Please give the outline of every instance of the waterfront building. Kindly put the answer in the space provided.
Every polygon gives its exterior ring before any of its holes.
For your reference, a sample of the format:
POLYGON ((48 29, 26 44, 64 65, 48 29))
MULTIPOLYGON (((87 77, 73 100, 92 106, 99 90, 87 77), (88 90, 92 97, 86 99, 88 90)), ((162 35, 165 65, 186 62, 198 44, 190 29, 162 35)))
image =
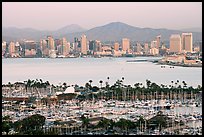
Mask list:
POLYGON ((15 45, 15 52, 19 54, 21 50, 21 46, 20 46, 19 42, 16 42, 15 45))
POLYGON ((63 55, 66 56, 69 54, 70 50, 70 42, 67 42, 66 45, 63 46, 63 55))
POLYGON ((95 40, 96 44, 96 48, 95 51, 97 51, 101 52, 102 50, 102 44, 99 40, 95 40))
POLYGON ((37 45, 35 41, 31 40, 26 40, 25 42, 24 40, 24 44, 25 48, 24 46, 25 50, 25 57, 34 57, 36 54, 37 45))
POLYGON ((48 56, 49 54, 49 52, 47 40, 43 39, 40 41, 40 48, 42 52, 43 57, 44 56, 48 56))
POLYGON ((10 42, 9 46, 8 50, 9 48, 9 53, 12 57, 12 54, 15 54, 15 43, 14 42, 10 42))
POLYGON ((94 52, 94 55, 98 55, 107 56, 111 56, 112 55, 112 51, 111 47, 107 45, 103 45, 101 51, 94 52))
POLYGON ((48 44, 49 50, 55 50, 55 42, 52 36, 48 36, 47 38, 48 40, 48 44))
POLYGON ((140 43, 137 43, 136 45, 136 49, 137 53, 141 53, 142 49, 142 47, 140 43))
POLYGON ((157 48, 157 42, 158 41, 155 40, 151 41, 151 46, 149 47, 153 48, 157 48))
POLYGON ((7 46, 7 45, 6 41, 3 41, 2 44, 2 53, 5 52, 6 52, 7 46))
POLYGON ((81 38, 81 53, 86 54, 87 54, 87 40, 86 35, 82 35, 81 38))
POLYGON ((129 52, 130 48, 130 40, 126 38, 123 38, 122 41, 122 50, 128 52, 129 52))
POLYGON ((115 42, 114 45, 114 49, 115 51, 119 51, 119 43, 115 42))
POLYGON ((95 44, 96 44, 95 40, 90 40, 89 43, 89 49, 90 51, 94 51, 94 50, 96 46, 95 44))
POLYGON ((180 53, 181 51, 181 38, 179 34, 174 34, 170 36, 170 52, 176 52, 180 53))
POLYGON ((158 49, 155 47, 154 47, 150 49, 150 54, 153 55, 158 55, 159 53, 159 49, 158 49))
POLYGON ((77 37, 75 37, 74 40, 74 52, 78 52, 79 51, 79 47, 78 47, 80 43, 77 37))
POLYGON ((185 52, 192 52, 193 51, 192 48, 193 50, 192 37, 192 33, 182 33, 182 50, 185 52))
POLYGON ((156 48, 159 49, 161 41, 161 35, 160 35, 156 37, 157 45, 156 43, 156 48))
POLYGON ((120 50, 118 51, 114 50, 113 53, 114 58, 115 57, 119 57, 127 53, 125 52, 127 51, 122 51, 120 50))
POLYGON ((146 43, 144 45, 144 52, 145 54, 149 54, 149 45, 150 44, 146 43))
POLYGON ((34 57, 36 54, 36 50, 34 49, 25 49, 25 56, 28 57, 34 57))
POLYGON ((65 37, 63 37, 62 40, 62 53, 65 57, 66 56, 69 54, 70 50, 70 43, 68 42, 67 41, 65 37))
POLYGON ((62 45, 62 40, 60 39, 55 39, 55 46, 57 50, 57 47, 58 45, 62 45))

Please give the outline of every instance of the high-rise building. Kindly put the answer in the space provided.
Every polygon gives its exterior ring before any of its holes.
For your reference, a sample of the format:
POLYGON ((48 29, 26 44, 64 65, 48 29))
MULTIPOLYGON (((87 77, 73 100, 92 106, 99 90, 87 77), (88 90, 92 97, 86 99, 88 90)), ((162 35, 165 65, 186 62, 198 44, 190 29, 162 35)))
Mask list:
POLYGON ((130 48, 130 40, 126 38, 123 38, 122 41, 122 50, 125 51, 129 52, 130 48))
POLYGON ((25 56, 28 57, 35 57, 35 56, 37 52, 35 51, 37 51, 37 47, 38 47, 36 42, 33 40, 26 40, 25 42, 24 40, 25 52, 25 56))
POLYGON ((144 53, 147 54, 149 53, 149 47, 148 43, 145 43, 144 46, 144 53))
POLYGON ((7 44, 6 41, 3 41, 2 44, 2 53, 3 51, 6 52, 7 45, 6 47, 7 44))
POLYGON ((157 42, 158 41, 155 40, 151 41, 151 48, 157 48, 157 42))
POLYGON ((81 38, 81 53, 86 54, 87 54, 87 40, 86 35, 82 35, 81 38))
POLYGON ((170 36, 170 52, 181 52, 181 38, 179 34, 174 34, 170 36))
POLYGON ((9 47, 9 53, 11 56, 14 52, 15 54, 15 43, 14 42, 10 42, 9 47))
POLYGON ((154 47, 150 49, 150 54, 153 55, 158 55, 159 53, 159 49, 158 49, 155 47, 154 47))
POLYGON ((182 50, 186 52, 192 52, 193 48, 192 39, 192 33, 182 33, 182 43, 181 41, 182 45, 182 50))
POLYGON ((66 56, 69 54, 70 50, 70 43, 68 41, 65 46, 64 44, 63 47, 63 55, 66 56))
POLYGON ((47 40, 43 39, 40 41, 40 48, 42 52, 43 57, 44 56, 48 56, 49 52, 49 50, 47 40))
POLYGON ((68 53, 67 42, 67 41, 65 37, 63 37, 62 40, 62 53, 65 57, 68 53))
POLYGON ((52 36, 48 36, 47 39, 48 37, 48 46, 50 50, 55 50, 55 42, 52 36))
POLYGON ((115 51, 119 51, 119 43, 115 42, 114 45, 114 49, 115 51))
POLYGON ((160 35, 156 37, 157 45, 156 43, 156 48, 159 49, 161 41, 161 35, 160 35))
POLYGON ((80 40, 76 37, 74 39, 74 51, 76 52, 80 52, 81 50, 81 44, 80 40))
POLYGON ((139 54, 142 50, 142 47, 140 43, 136 43, 136 50, 139 54))
POLYGON ((90 51, 94 51, 95 47, 96 47, 96 43, 95 40, 90 40, 89 43, 89 49, 90 51))

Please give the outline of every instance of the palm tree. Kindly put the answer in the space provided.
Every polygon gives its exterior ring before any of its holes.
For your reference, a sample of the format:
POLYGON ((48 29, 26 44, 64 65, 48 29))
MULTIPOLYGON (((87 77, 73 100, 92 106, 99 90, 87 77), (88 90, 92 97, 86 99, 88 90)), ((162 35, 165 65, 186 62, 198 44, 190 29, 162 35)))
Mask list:
POLYGON ((124 77, 122 77, 123 82, 124 81, 124 77))
MULTIPOLYGON (((101 96, 102 94, 102 85, 103 81, 101 80, 99 81, 101 88, 101 96)), ((102 96, 102 98, 103 98, 103 97, 102 96)))
POLYGON ((103 81, 101 80, 99 82, 101 85, 101 89, 102 87, 102 85, 103 81))
POLYGON ((108 82, 109 84, 109 81, 110 77, 107 77, 108 82))
POLYGON ((146 81, 147 87, 148 89, 150 87, 151 83, 151 81, 147 79, 146 81))
POLYGON ((89 79, 90 86, 91 88, 91 83, 94 81, 90 80, 89 79))

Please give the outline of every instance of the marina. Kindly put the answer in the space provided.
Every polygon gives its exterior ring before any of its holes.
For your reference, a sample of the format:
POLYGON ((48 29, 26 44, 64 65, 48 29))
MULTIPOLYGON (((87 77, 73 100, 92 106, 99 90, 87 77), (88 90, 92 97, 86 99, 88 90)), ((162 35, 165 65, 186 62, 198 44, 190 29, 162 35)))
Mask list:
MULTIPOLYGON (((159 97, 158 93, 155 100, 153 95, 150 99, 147 99, 143 96, 136 96, 132 99, 127 97, 123 100, 116 98, 118 95, 107 98, 109 96, 101 94, 102 88, 98 90, 98 97, 93 96, 92 92, 89 92, 92 97, 86 99, 80 100, 79 96, 84 92, 78 92, 76 87, 69 87, 60 93, 55 90, 52 86, 47 86, 46 89, 31 87, 27 89, 27 93, 23 83, 19 84, 19 83, 9 87, 7 86, 2 87, 3 92, 2 105, 2 116, 10 116, 13 122, 15 122, 36 114, 43 115, 46 119, 43 128, 44 132, 55 131, 61 135, 88 134, 102 134, 100 135, 112 134, 111 132, 107 132, 107 129, 103 129, 103 132, 97 131, 97 128, 87 128, 89 129, 84 128, 82 117, 88 118, 90 123, 94 127, 103 119, 111 120, 116 123, 122 119, 129 120, 133 122, 136 122, 142 118, 146 121, 150 121, 157 116, 163 116, 169 119, 170 125, 160 130, 148 128, 143 125, 135 129, 125 130, 121 133, 114 128, 115 134, 155 135, 154 134, 160 135, 175 134, 183 135, 186 134, 202 134, 202 99, 200 93, 192 94, 188 99, 187 95, 183 100, 176 99, 175 93, 172 99, 163 95, 159 97), (59 94, 68 95, 75 94, 76 96, 69 99, 60 99, 59 94), (32 97, 34 100, 30 101, 32 97), (59 125, 55 123, 62 123, 59 125), (180 125, 179 123, 186 123, 180 125), (176 124, 177 123, 177 126, 172 126, 176 124)), ((105 87, 103 91, 109 92, 105 87)), ((90 95, 86 93, 85 97, 90 95)))

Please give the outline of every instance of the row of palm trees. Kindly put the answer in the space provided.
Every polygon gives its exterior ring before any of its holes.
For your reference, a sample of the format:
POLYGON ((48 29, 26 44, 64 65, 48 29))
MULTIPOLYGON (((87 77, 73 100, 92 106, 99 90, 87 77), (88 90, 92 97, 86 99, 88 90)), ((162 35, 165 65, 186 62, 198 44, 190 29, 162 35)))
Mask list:
MULTIPOLYGON (((82 88, 86 93, 84 99, 103 99, 110 100, 108 99, 125 100, 132 100, 132 101, 137 99, 141 100, 141 99, 145 100, 150 99, 179 99, 183 100, 187 98, 189 99, 196 98, 196 94, 203 90, 202 89, 202 88, 199 84, 197 88, 193 88, 192 86, 187 87, 187 83, 184 81, 180 82, 179 80, 173 81, 172 80, 170 85, 165 85, 163 84, 159 85, 147 79, 146 82, 146 86, 141 83, 135 83, 133 88, 131 85, 125 85, 124 82, 124 77, 121 78, 121 80, 117 80, 112 86, 110 86, 109 81, 110 77, 107 77, 106 85, 104 87, 103 85, 104 81, 101 80, 99 81, 100 87, 94 86, 92 86, 92 80, 89 80, 88 84, 87 82, 85 86, 86 87, 79 87, 82 88), (93 93, 97 91, 99 91, 97 93, 93 94, 93 93)), ((32 93, 37 92, 48 92, 50 86, 52 88, 56 91, 55 92, 59 91, 63 91, 68 87, 66 82, 59 86, 57 85, 50 85, 49 81, 45 81, 44 83, 42 79, 31 80, 29 79, 26 81, 24 81, 25 88, 25 92, 31 91, 32 93)), ((8 86, 12 87, 13 85, 14 84, 8 83, 8 86)))
MULTIPOLYGON (((141 100, 154 99, 170 99, 168 100, 177 99, 182 99, 180 100, 189 99, 194 99, 196 98, 196 94, 200 93, 201 90, 202 92, 202 88, 199 84, 197 88, 193 88, 192 86, 187 87, 187 83, 184 81, 182 81, 182 86, 179 80, 173 81, 172 80, 170 85, 165 85, 163 84, 159 85, 154 82, 149 81, 151 80, 146 80, 146 87, 141 83, 135 83, 133 88, 131 85, 125 85, 123 84, 124 78, 123 76, 122 79, 116 81, 111 87, 109 84, 105 84, 107 85, 103 87, 102 86, 103 81, 101 79, 99 82, 100 86, 99 93, 93 96, 95 96, 99 99, 105 99, 110 100, 108 99, 125 100, 133 100, 137 99, 141 100)), ((89 92, 92 88, 92 85, 90 84, 94 81, 90 80, 86 87, 87 87, 89 92)), ((86 93, 89 95, 90 93, 91 92, 86 93)), ((90 99, 92 98, 87 98, 90 99)))

